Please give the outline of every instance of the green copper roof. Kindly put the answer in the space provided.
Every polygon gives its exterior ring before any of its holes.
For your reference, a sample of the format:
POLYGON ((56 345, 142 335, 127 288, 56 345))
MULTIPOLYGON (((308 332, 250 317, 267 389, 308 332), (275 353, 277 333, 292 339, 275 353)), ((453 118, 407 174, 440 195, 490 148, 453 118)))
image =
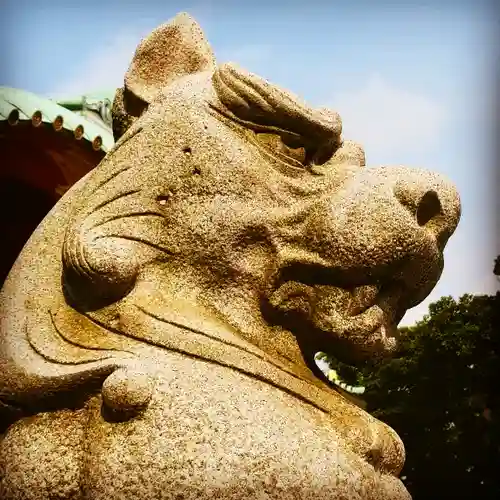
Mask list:
POLYGON ((12 125, 16 125, 20 121, 31 121, 34 127, 43 123, 52 124, 55 131, 63 129, 69 130, 75 134, 75 139, 83 139, 93 144, 95 148, 107 152, 115 145, 111 128, 104 120, 97 119, 88 119, 83 111, 94 110, 96 103, 104 102, 104 96, 100 101, 99 96, 93 96, 90 103, 86 97, 79 98, 80 102, 89 103, 77 109, 82 113, 73 112, 54 101, 23 90, 5 87, 0 87, 0 121, 6 121, 12 125))
POLYGON ((56 102, 60 105, 68 109, 81 109, 82 103, 94 104, 94 103, 107 101, 111 103, 113 102, 116 90, 116 89, 108 90, 101 90, 97 91, 89 92, 84 95, 70 96, 65 96, 55 97, 51 99, 56 102))

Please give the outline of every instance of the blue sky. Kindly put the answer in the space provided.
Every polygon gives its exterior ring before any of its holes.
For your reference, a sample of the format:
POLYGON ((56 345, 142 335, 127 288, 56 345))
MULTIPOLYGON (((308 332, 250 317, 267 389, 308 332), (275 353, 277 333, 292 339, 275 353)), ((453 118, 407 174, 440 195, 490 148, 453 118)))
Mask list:
POLYGON ((411 324, 427 312, 428 304, 443 295, 459 296, 464 293, 493 293, 499 286, 492 273, 493 260, 500 250, 493 214, 495 187, 493 138, 494 100, 492 63, 497 42, 493 7, 482 0, 450 0, 409 2, 354 0, 347 2, 320 0, 255 0, 247 3, 221 0, 185 2, 177 1, 52 1, 4 0, 0 8, 3 20, 0 36, 0 85, 16 87, 49 96, 68 96, 119 86, 138 41, 155 27, 182 11, 190 12, 202 26, 219 62, 232 61, 300 95, 313 105, 332 107, 342 114, 345 137, 364 143, 369 166, 400 164, 437 170, 453 180, 461 193, 463 212, 462 220, 446 251, 445 271, 439 284, 426 301, 407 313, 402 324, 411 324))

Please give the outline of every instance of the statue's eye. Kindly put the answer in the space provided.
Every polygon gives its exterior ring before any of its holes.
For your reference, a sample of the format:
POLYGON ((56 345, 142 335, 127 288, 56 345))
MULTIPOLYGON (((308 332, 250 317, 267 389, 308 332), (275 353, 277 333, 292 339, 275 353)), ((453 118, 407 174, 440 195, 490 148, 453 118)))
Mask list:
POLYGON ((331 148, 319 148, 304 144, 303 138, 290 134, 280 134, 264 132, 258 133, 254 136, 257 140, 257 144, 262 147, 270 154, 294 167, 301 168, 309 167, 313 164, 319 165, 325 162, 331 156, 332 152, 331 148))
POLYGON ((270 153, 279 159, 299 168, 304 168, 307 164, 308 156, 307 151, 304 145, 300 145, 294 138, 284 137, 276 134, 266 133, 259 133, 255 134, 258 144, 262 146, 270 153))
POLYGON ((303 170, 314 165, 322 165, 330 159, 340 144, 336 136, 319 143, 317 137, 306 137, 297 133, 284 130, 274 125, 264 125, 241 119, 226 109, 217 106, 208 102, 210 108, 220 120, 222 116, 224 121, 245 134, 248 139, 263 151, 281 163, 293 168, 303 170))

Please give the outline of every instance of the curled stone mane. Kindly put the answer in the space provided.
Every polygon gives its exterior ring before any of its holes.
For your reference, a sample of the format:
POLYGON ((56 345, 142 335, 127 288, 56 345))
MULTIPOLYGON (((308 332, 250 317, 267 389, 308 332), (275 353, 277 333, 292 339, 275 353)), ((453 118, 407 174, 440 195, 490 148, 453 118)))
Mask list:
POLYGON ((212 79, 217 95, 222 103, 236 119, 256 130, 271 131, 295 135, 315 143, 332 142, 336 146, 342 130, 341 120, 338 114, 332 111, 323 112, 310 108, 305 104, 301 104, 298 98, 260 78, 232 64, 222 64, 214 73, 212 79))

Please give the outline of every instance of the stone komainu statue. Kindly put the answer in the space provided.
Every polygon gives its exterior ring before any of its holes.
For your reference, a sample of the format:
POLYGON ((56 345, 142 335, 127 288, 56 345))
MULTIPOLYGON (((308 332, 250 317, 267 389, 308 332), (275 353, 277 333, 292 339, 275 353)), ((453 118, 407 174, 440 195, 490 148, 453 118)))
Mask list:
POLYGON ((289 93, 232 64, 217 65, 198 25, 183 13, 141 41, 113 105, 116 145, 99 166, 69 190, 31 237, 1 290, 0 397, 4 425, 0 448, 0 496, 4 499, 304 499, 409 499, 409 495, 397 476, 404 462, 404 448, 397 434, 323 382, 314 362, 314 353, 327 350, 348 363, 392 351, 396 343, 396 326, 407 309, 420 302, 435 285, 443 268, 443 247, 459 222, 460 204, 455 188, 438 174, 400 167, 365 169, 363 148, 341 138, 341 120, 335 112, 312 109, 289 93))

